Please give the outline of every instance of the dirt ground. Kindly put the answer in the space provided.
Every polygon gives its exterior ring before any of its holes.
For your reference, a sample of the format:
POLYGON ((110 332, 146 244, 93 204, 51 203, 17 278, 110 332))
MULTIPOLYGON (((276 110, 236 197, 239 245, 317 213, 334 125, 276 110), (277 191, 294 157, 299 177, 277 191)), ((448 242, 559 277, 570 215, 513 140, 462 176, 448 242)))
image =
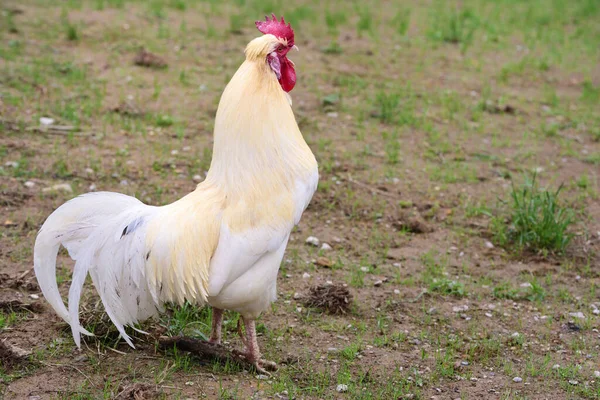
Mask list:
MULTIPOLYGON (((0 399, 196 399, 600 399, 600 104, 600 4, 592 0, 565 3, 548 0, 463 1, 341 2, 242 0, 229 2, 168 0, 147 2, 119 0, 5 2, 0 5, 0 399), (213 121, 220 94, 243 59, 243 47, 257 35, 253 22, 272 10, 293 23, 300 52, 291 54, 299 80, 291 94, 298 125, 319 161, 320 183, 312 202, 292 235, 278 279, 278 299, 259 321, 260 346, 266 357, 281 366, 272 376, 261 376, 238 365, 158 349, 157 336, 184 334, 204 338, 209 331, 210 310, 173 306, 158 320, 141 325, 150 335, 134 333, 136 349, 128 348, 108 322, 90 284, 82 305, 82 322, 98 336, 85 339, 81 351, 75 347, 68 327, 42 298, 32 268, 33 242, 44 219, 66 200, 89 191, 118 191, 155 205, 167 204, 187 194, 203 179, 211 158, 213 121), (574 235, 564 252, 524 249, 500 239, 498 225, 510 224, 511 192, 536 172, 539 185, 551 191, 563 185, 559 200, 574 217, 567 233, 574 235), (338 285, 349 292, 332 314, 308 301, 312 287, 338 285), (53 124, 43 128, 39 118, 53 118, 53 124)), ((61 251, 57 265, 61 292, 68 293, 72 261, 61 251)), ((236 314, 227 313, 224 330, 226 345, 239 348, 236 314)))

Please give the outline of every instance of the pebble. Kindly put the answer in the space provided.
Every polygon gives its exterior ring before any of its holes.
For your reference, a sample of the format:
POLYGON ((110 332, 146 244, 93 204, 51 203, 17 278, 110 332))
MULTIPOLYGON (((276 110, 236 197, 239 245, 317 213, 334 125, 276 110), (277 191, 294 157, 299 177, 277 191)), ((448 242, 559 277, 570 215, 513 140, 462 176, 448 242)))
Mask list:
POLYGON ((306 272, 304 273, 303 273, 302 277, 303 279, 307 279, 311 277, 311 275, 306 272))
POLYGON ((50 187, 45 188, 41 191, 45 192, 58 191, 62 191, 68 193, 72 193, 73 191, 71 185, 67 183, 63 183, 61 184, 57 184, 50 187))
POLYGON ((327 251, 328 250, 332 250, 332 247, 327 243, 323 243, 321 247, 321 250, 327 251))
POLYGON ((46 126, 51 125, 54 123, 54 119, 46 117, 41 117, 39 120, 40 124, 46 126))
POLYGON ((194 175, 192 179, 193 179, 194 182, 198 182, 202 181, 202 176, 198 174, 197 174, 195 175, 194 175))
POLYGON ((88 167, 89 168, 85 168, 84 172, 89 175, 93 175, 94 174, 94 170, 93 169, 88 167))
POLYGON ((401 263, 393 263, 393 266, 399 268, 402 266, 401 263))
POLYGON ((531 283, 527 282, 520 284, 520 287, 527 288, 528 288, 532 287, 531 283))
POLYGON ((172 150, 171 153, 171 155, 176 155, 180 152, 177 150, 172 150))
POLYGON ((517 376, 518 377, 514 377, 513 380, 513 382, 517 383, 521 383, 523 380, 522 378, 517 376))
POLYGON ((368 267, 364 267, 364 266, 359 269, 363 272, 369 272, 369 268, 368 267))
POLYGON ((269 376, 268 375, 260 374, 256 376, 256 379, 261 380, 268 380, 269 378, 269 376))
POLYGON ((573 313, 569 313, 569 316, 580 319, 585 319, 585 315, 581 312, 571 312, 573 313))
POLYGON ((489 249, 493 249, 495 247, 490 241, 486 241, 485 243, 485 247, 489 249))
POLYGON ((485 316, 489 318, 493 317, 492 313, 485 313, 485 316))
POLYGON ((558 364, 554 364, 552 367, 552 369, 556 370, 560 369, 560 365, 558 364))
POLYGON ((382 280, 378 280, 376 281, 375 281, 373 285, 376 287, 378 287, 382 285, 383 283, 383 281, 382 280))
POLYGON ((39 299, 39 295, 35 294, 30 294, 29 296, 30 298, 35 300, 39 299))
POLYGON ((460 306, 453 306, 452 309, 453 312, 460 312, 467 311, 469 309, 468 305, 464 305, 460 306))
POLYGON ((300 293, 296 292, 295 292, 293 296, 293 299, 296 300, 300 299, 301 297, 300 293))
POLYGON ((317 237, 311 236, 309 236, 305 241, 305 243, 316 247, 319 246, 320 242, 320 241, 317 237))
POLYGON ((327 116, 332 118, 336 118, 338 117, 338 113, 336 112, 329 112, 328 111, 327 116))
POLYGON ((327 349, 327 352, 330 353, 334 353, 338 352, 338 349, 334 347, 331 347, 327 349))
POLYGON ((15 161, 9 161, 5 163, 5 166, 8 167, 17 168, 19 165, 19 163, 15 161))
POLYGON ((595 309, 591 312, 595 315, 600 315, 600 311, 599 309, 595 309))
POLYGON ((33 188, 35 185, 35 183, 31 181, 26 181, 24 184, 25 187, 29 188, 33 188))
POLYGON ((343 393, 347 391, 348 391, 348 385, 342 384, 338 384, 336 388, 336 391, 339 393, 343 393))
POLYGON ((97 185, 93 183, 89 186, 88 190, 89 188, 89 191, 95 191, 97 189, 97 185))
POLYGON ((400 294, 400 290, 398 289, 394 289, 394 294, 400 294))
POLYGON ((577 385, 580 383, 576 380, 569 380, 569 384, 573 385, 577 385))
POLYGON ((594 370, 594 377, 599 378, 600 378, 600 371, 596 370, 595 372, 594 370))

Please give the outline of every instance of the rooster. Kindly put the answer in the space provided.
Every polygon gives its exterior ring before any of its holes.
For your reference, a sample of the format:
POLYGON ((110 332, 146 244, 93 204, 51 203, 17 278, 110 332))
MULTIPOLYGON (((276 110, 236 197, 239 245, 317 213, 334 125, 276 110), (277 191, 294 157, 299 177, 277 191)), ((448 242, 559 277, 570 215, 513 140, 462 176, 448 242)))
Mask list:
POLYGON ((259 371, 275 368, 275 363, 261 359, 254 321, 276 298, 276 278, 292 228, 297 224, 316 190, 318 179, 317 163, 295 120, 289 95, 296 82, 295 67, 286 54, 295 47, 293 28, 273 15, 255 23, 262 36, 253 39, 245 48, 245 59, 223 92, 216 115, 212 161, 206 179, 193 191, 174 203, 159 207, 146 205, 133 197, 111 192, 88 193, 66 202, 49 216, 38 233, 34 251, 34 270, 43 294, 58 315, 70 325, 75 343, 80 348, 81 334, 90 335, 79 323, 79 303, 84 282, 89 272, 107 314, 125 341, 135 347, 124 328, 157 315, 165 303, 207 305, 213 308, 210 342, 220 343, 224 309, 239 312, 245 328, 245 334, 238 328, 244 347, 242 354, 259 371), (56 277, 56 258, 60 245, 64 246, 75 263, 66 307, 59 292, 56 277))

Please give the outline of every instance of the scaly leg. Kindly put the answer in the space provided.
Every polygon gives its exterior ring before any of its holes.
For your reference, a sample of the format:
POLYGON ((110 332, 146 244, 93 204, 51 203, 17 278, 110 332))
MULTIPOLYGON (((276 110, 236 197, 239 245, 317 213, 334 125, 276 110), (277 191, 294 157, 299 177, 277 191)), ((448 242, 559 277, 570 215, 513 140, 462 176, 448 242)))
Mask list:
POLYGON ((238 331, 245 346, 244 352, 242 354, 249 362, 253 364, 258 372, 269 375, 265 368, 271 371, 275 371, 277 367, 276 363, 262 359, 261 358, 256 333, 255 320, 251 319, 243 318, 246 332, 245 339, 244 337, 239 324, 238 325, 238 331))
POLYGON ((213 307, 211 336, 210 337, 209 342, 219 344, 221 343, 222 330, 223 314, 223 310, 213 307))

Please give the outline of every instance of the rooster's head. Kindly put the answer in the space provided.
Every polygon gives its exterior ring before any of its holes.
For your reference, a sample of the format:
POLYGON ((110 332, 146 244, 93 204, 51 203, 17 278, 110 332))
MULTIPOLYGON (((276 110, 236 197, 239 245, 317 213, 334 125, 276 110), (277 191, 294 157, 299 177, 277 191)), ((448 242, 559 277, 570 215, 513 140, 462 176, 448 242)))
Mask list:
POLYGON ((283 17, 278 21, 274 13, 271 18, 265 16, 265 21, 256 21, 256 26, 259 31, 263 33, 269 42, 266 51, 262 56, 266 57, 266 61, 276 76, 283 90, 289 92, 294 88, 296 81, 296 75, 293 62, 287 58, 287 53, 293 48, 298 49, 294 43, 294 32, 288 22, 287 26, 283 17))

